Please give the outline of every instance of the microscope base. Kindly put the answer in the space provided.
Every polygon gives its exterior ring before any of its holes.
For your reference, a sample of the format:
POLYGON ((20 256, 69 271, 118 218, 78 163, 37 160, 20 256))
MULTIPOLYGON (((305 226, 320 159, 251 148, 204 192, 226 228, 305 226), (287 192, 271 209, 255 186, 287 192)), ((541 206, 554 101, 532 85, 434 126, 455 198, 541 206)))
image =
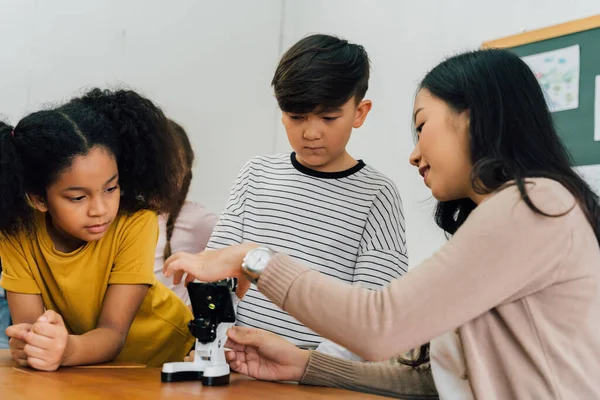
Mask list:
POLYGON ((164 364, 161 374, 161 382, 171 382, 192 381, 197 380, 201 381, 204 386, 213 386, 228 385, 230 378, 230 370, 229 365, 225 364, 219 365, 209 365, 193 362, 175 362, 164 364))

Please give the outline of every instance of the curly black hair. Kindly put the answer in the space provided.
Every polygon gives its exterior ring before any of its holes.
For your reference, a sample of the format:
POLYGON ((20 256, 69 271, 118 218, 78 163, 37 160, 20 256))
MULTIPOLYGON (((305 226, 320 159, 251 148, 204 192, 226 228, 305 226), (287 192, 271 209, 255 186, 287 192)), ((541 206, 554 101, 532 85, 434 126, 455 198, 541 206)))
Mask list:
POLYGON ((11 235, 23 230, 30 230, 33 222, 33 210, 28 201, 28 194, 46 197, 46 190, 73 161, 76 156, 87 154, 92 148, 101 147, 112 153, 117 162, 122 193, 119 211, 128 214, 144 209, 167 213, 178 199, 178 185, 176 177, 181 170, 177 146, 169 132, 168 120, 160 109, 148 99, 131 90, 103 90, 95 88, 57 108, 35 112, 23 118, 14 128, 0 121, 0 211, 0 234, 11 235))

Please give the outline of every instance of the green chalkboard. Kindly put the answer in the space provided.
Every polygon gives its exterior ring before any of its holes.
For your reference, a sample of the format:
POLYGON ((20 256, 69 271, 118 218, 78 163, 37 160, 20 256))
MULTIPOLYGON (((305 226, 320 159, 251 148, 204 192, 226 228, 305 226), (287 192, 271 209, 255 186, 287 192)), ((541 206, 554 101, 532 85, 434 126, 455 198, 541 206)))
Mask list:
POLYGON ((579 44, 580 58, 579 91, 579 106, 575 109, 553 112, 553 117, 558 131, 571 154, 576 166, 600 164, 600 141, 594 141, 594 114, 595 92, 595 77, 600 74, 600 28, 591 29, 509 48, 522 57, 564 48, 579 44))

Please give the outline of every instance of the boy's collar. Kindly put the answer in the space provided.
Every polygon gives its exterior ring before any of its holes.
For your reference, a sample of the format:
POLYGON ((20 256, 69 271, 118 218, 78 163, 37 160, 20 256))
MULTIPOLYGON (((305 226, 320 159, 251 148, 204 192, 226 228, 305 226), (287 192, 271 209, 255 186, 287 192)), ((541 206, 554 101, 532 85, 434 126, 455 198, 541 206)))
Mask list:
POLYGON ((366 166, 363 160, 358 160, 356 165, 348 169, 342 171, 334 172, 323 172, 314 170, 303 165, 296 159, 296 153, 292 152, 290 156, 291 162, 295 169, 304 174, 309 176, 326 179, 339 179, 347 177, 359 171, 366 166))

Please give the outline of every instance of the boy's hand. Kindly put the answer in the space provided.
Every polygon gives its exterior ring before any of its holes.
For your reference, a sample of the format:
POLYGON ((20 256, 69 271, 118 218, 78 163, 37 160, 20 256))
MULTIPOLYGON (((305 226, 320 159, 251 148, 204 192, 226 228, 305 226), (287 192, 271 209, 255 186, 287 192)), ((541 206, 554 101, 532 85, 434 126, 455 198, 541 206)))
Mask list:
POLYGON ((243 243, 216 250, 209 250, 196 254, 192 254, 183 252, 179 252, 169 257, 165 262, 163 268, 163 274, 167 277, 173 276, 175 285, 181 281, 183 274, 187 272, 186 284, 196 279, 205 282, 212 282, 221 280, 227 278, 239 278, 236 294, 240 300, 249 288, 250 284, 244 277, 242 271, 242 264, 244 257, 248 251, 258 246, 257 244, 247 243, 243 243))
POLYGON ((24 323, 9 326, 6 330, 6 336, 10 338, 9 343, 12 357, 16 361, 18 365, 24 367, 29 366, 27 360, 27 356, 24 351, 24 348, 26 344, 25 338, 32 328, 32 324, 24 323))
POLYGON ((26 336, 26 344, 24 348, 28 364, 33 368, 46 371, 53 371, 59 368, 63 362, 68 343, 69 335, 61 316, 52 310, 47 310, 33 325, 30 331, 26 336))

